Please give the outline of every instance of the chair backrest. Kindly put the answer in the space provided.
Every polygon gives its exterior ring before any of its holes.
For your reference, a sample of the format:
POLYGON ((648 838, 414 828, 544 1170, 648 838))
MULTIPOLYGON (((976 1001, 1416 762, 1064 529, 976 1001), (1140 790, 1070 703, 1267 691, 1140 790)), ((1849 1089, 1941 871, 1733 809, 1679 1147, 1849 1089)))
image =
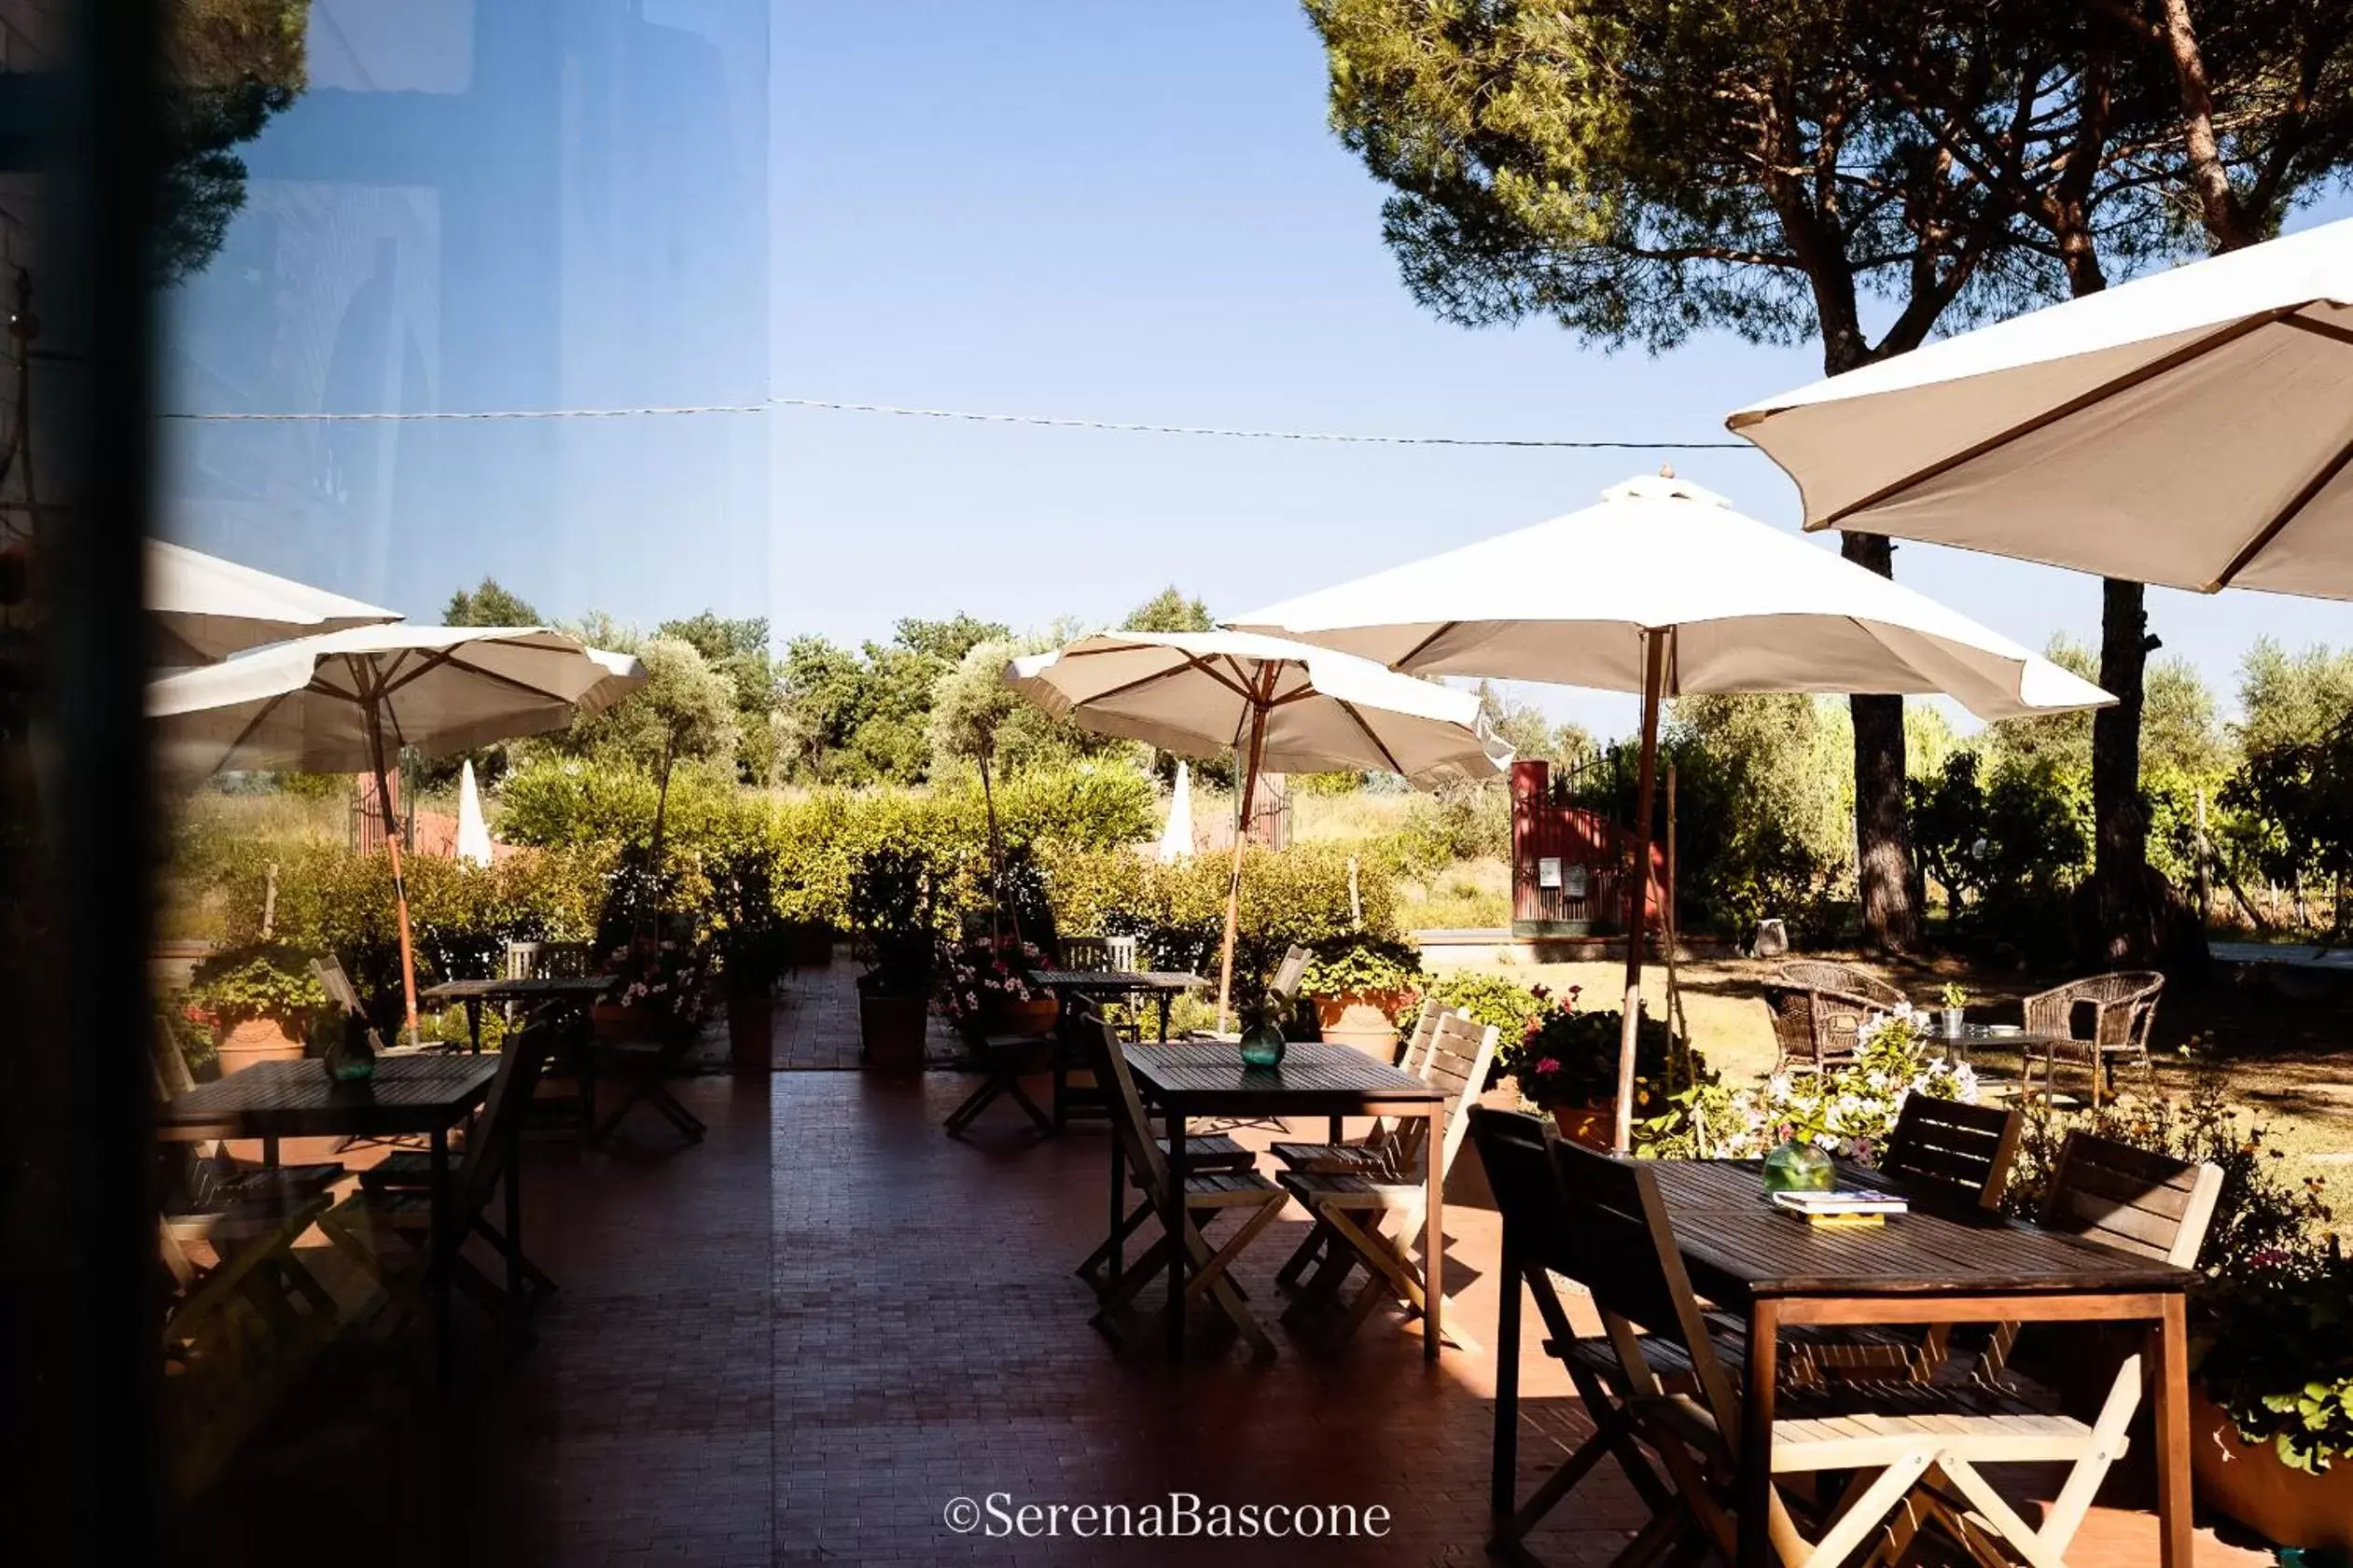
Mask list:
POLYGON ((338 959, 333 954, 313 960, 313 971, 330 1002, 347 1015, 357 1016, 365 1013, 356 990, 338 959))
POLYGON ((1109 969, 1111 962, 1107 939, 1100 937, 1063 937, 1060 942, 1061 966, 1068 970, 1085 972, 1102 972, 1109 969))
POLYGON ((1775 982, 1796 989, 1841 992, 1890 1009, 1907 1000, 1900 991, 1855 966, 1822 961, 1796 960, 1779 964, 1772 978, 1775 982))
POLYGON ((2082 978, 2027 998, 2023 1006, 2028 1032, 2072 1035, 2076 1006, 2088 1006, 2095 1009, 2094 1038, 2104 1046, 2145 1047, 2153 1014, 2165 983, 2164 975, 2151 971, 2121 971, 2082 978))
POLYGON ((1107 967, 1115 973, 1136 973, 1141 967, 1138 937, 1132 936, 1108 937, 1104 939, 1107 951, 1107 967))
POLYGON ((1437 998, 1426 998, 1422 1004, 1413 1027, 1401 1045, 1394 1064, 1403 1071, 1421 1075, 1426 1068, 1429 1043, 1434 1035, 1439 1022, 1448 1010, 1437 998))
POLYGON ((1121 1139, 1130 1168, 1142 1175, 1147 1191, 1156 1197, 1167 1191, 1169 1173, 1166 1161, 1151 1131, 1150 1124, 1121 1045, 1109 1025, 1097 1015, 1080 1014, 1073 1025, 1109 1102, 1114 1135, 1121 1139))
POLYGON ((544 944, 536 941, 508 940, 505 948, 503 978, 509 979, 536 978, 541 973, 541 954, 544 944))
POLYGON ((1573 1253, 1564 1272, 1587 1286, 1622 1362, 1639 1393, 1655 1393, 1656 1382, 1630 1328, 1638 1328, 1684 1348, 1707 1407, 1722 1433, 1738 1432, 1737 1400, 1709 1338, 1651 1168, 1557 1139, 1551 1145, 1573 1253))
POLYGON ((1478 1150, 1503 1224, 1506 1246, 1523 1270, 1546 1269, 1573 1276, 1575 1255, 1551 1146, 1556 1136, 1551 1123, 1522 1112, 1473 1105, 1469 1114, 1471 1139, 1478 1150))
POLYGON ((1295 999, 1306 967, 1313 958, 1311 951, 1303 947, 1295 945, 1289 948, 1270 987, 1271 992, 1287 1004, 1295 999))
POLYGON ((2221 1169, 2211 1164, 2186 1162, 2076 1131, 2066 1137, 2039 1220, 2044 1226, 2145 1257, 2194 1267, 2213 1216, 2222 1180, 2221 1169))
MULTIPOLYGON (((1442 1013, 1433 1032, 1420 1077, 1445 1089, 1445 1097, 1436 1122, 1443 1128, 1440 1153, 1441 1174, 1449 1170, 1469 1131, 1468 1113, 1484 1086, 1500 1034, 1496 1026, 1480 1024, 1461 1013, 1442 1013)), ((1401 1124, 1401 1136, 1391 1157, 1402 1176, 1405 1163, 1419 1150, 1405 1147, 1405 1139, 1418 1141, 1420 1135, 1412 1130, 1421 1117, 1401 1124)))
POLYGON ((1996 1208, 2000 1203, 2024 1125, 2020 1110, 1966 1103, 1914 1092, 1908 1096, 1877 1163, 1883 1173, 1901 1179, 1914 1193, 1961 1207, 1996 1208))
POLYGON ((503 1039, 497 1066, 482 1107, 470 1131, 457 1175, 455 1194, 461 1218, 468 1220, 483 1209, 503 1174, 531 1105, 536 1083, 561 1027, 583 1027, 577 1020, 571 1025, 559 1025, 539 1015, 503 1039))

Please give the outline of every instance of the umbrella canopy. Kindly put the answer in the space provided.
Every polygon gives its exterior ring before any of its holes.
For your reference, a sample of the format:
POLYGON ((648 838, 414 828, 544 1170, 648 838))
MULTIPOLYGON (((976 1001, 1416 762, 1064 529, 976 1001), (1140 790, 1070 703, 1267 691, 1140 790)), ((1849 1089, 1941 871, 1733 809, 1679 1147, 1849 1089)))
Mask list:
POLYGON ((1254 716, 1264 714, 1261 768, 1274 771, 1387 770, 1427 785, 1492 776, 1510 761, 1509 748, 1480 728, 1477 695, 1398 674, 1368 660, 1283 639, 1232 631, 1114 632, 1090 637, 1059 651, 1014 659, 1004 679, 1048 712, 1097 732, 1145 742, 1165 751, 1199 757, 1249 747, 1254 716))
POLYGON ((397 625, 362 628, 258 648, 210 666, 170 674, 149 685, 148 709, 164 765, 179 776, 199 778, 230 768, 355 772, 374 766, 371 712, 393 744, 441 755, 556 728, 608 705, 644 681, 634 658, 586 648, 573 637, 541 628, 452 628, 397 625))
POLYGON ((494 853, 472 762, 468 757, 462 767, 454 858, 463 863, 487 868, 492 864, 494 853))
MULTIPOLYGON (((543 628, 459 628, 398 626, 363 627, 271 645, 150 683, 147 707, 162 765, 173 775, 191 779, 235 768, 371 772, 382 800, 390 801, 386 742, 439 755, 552 729, 607 706, 646 679, 634 658, 587 648, 576 639, 543 628)), ((386 833, 399 923, 406 1018, 413 1034, 416 1015, 411 930, 397 835, 386 833)))
POLYGON ((1092 636, 1056 652, 1016 659, 1002 678, 1050 713, 1097 732, 1142 741, 1165 750, 1201 756, 1233 749, 1245 764, 1221 945, 1218 1020, 1221 1030, 1228 1014, 1246 833, 1260 772, 1388 770, 1425 784, 1490 777, 1509 766, 1511 751, 1481 723, 1477 695, 1404 676, 1360 659, 1283 639, 1233 631, 1153 633, 1135 631, 1092 636))
POLYGON ((1418 673, 1450 673, 1643 691, 1647 632, 1675 628, 1673 655, 1664 673, 1664 694, 1797 692, 1948 695, 1985 720, 2106 704, 2112 700, 2097 687, 1922 594, 1733 510, 1724 498, 1680 479, 1637 478, 1608 490, 1596 506, 1237 617, 1237 625, 1344 650, 1418 673))
MULTIPOLYGON (((1401 669, 1640 691, 1644 698, 1635 843, 1649 844, 1661 698, 1706 692, 1947 693, 1986 720, 2095 706, 2114 701, 2099 688, 1909 589, 1733 511, 1725 498, 1666 474, 1620 483, 1586 510, 1237 617, 1237 624, 1363 654, 1401 669)), ((1629 937, 1615 1124, 1615 1147, 1629 1147, 1648 875, 1627 877, 1629 937)))
POLYGON ((2230 586, 2353 599, 2353 219, 2193 263, 2000 323, 1738 409, 1727 423, 1773 457, 1801 486, 1808 528, 1851 527, 2204 592, 2230 586))
POLYGON ((401 614, 163 541, 147 540, 146 601, 156 635, 155 659, 160 668, 178 668, 205 664, 252 647, 290 638, 401 620, 401 614))
POLYGON ((1187 857, 1193 852, 1193 823, 1190 784, 1189 762, 1178 760, 1169 811, 1156 850, 1157 858, 1163 864, 1172 864, 1187 857))

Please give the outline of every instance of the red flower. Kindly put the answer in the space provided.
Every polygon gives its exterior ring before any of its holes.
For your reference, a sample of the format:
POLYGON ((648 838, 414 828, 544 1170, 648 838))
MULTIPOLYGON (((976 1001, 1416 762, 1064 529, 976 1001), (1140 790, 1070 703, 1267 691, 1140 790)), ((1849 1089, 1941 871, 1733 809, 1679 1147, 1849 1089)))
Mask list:
POLYGON ((1536 1073, 1540 1075, 1559 1073, 1562 1069, 1562 1064, 1556 1058, 1546 1057, 1539 1060, 1535 1066, 1536 1073))

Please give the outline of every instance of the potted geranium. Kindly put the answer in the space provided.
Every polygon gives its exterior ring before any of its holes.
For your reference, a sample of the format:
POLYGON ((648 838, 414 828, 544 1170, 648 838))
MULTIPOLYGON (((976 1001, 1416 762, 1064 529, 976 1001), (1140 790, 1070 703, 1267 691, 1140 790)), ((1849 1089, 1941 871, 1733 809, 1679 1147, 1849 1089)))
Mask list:
POLYGON ((958 948, 943 944, 940 957, 938 998, 942 1016, 968 1039, 987 1034, 1044 1034, 1052 1029, 1059 1016, 1059 1000, 1030 978, 1033 970, 1043 964, 1043 952, 1031 944, 980 940, 958 948))
MULTIPOLYGON (((1523 1098, 1552 1113, 1563 1136, 1591 1147, 1608 1149, 1613 1141, 1622 1018, 1621 1010, 1586 1010, 1578 1006, 1581 988, 1572 986, 1556 1002, 1539 991, 1545 1008, 1527 1023, 1518 1039, 1507 1041, 1497 1054, 1496 1073, 1515 1078, 1523 1098)), ((1664 1104, 1671 1065, 1671 1043, 1666 1024, 1643 1014, 1638 1021, 1635 1115, 1637 1119, 1664 1104)))
POLYGON ((709 916, 727 1009, 731 1063, 737 1071, 765 1071, 771 1062, 775 985, 790 956, 792 934, 778 909, 779 854, 773 844, 753 842, 721 855, 707 870, 711 888, 709 916))
POLYGON ((1400 1010, 1424 978, 1417 951, 1402 943, 1360 937, 1317 953, 1302 976, 1300 993, 1313 1000, 1322 1038, 1329 1043, 1347 1044, 1385 1063, 1394 1058, 1399 1038, 1392 1016, 1400 1010))
POLYGON ((884 847, 866 853, 851 879, 849 904, 856 955, 867 970, 857 980, 862 1051, 866 1060, 878 1066, 901 1069, 921 1067, 936 960, 935 881, 929 859, 918 850, 884 847))
POLYGON ((2318 1550, 2353 1551, 2353 1269, 2333 1239, 2327 1252, 2297 1257, 2282 1250, 2254 1256, 2246 1271, 2210 1281, 2197 1292, 2196 1374, 2199 1385, 2192 1458, 2200 1497, 2278 1544, 2318 1550))
POLYGON ((220 1073, 225 1076, 260 1061, 299 1059, 328 999, 304 956, 276 946, 255 946, 217 953, 196 966, 186 1002, 192 1018, 209 1025, 215 1034, 220 1073))

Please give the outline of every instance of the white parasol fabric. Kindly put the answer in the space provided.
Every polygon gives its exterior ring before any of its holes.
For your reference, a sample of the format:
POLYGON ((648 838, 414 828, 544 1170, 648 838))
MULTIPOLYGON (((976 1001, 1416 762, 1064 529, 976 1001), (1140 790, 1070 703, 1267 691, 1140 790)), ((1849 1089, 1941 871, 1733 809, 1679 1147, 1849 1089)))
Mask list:
POLYGON ((1663 694, 1793 692, 1949 695, 1984 720, 2103 705, 2112 700, 2097 687, 1927 596, 1732 509, 1728 500, 1681 479, 1631 479, 1584 510, 1238 617, 1236 625, 1344 650, 1413 672, 1537 681, 1632 692, 1643 690, 1646 632, 1676 629, 1663 694))
MULTIPOLYGON (((2099 706, 2114 701, 2099 688, 1917 592, 1736 512, 1722 496, 1666 474, 1612 486, 1596 506, 1237 617, 1237 625, 1362 654, 1404 670, 1640 691, 1644 697, 1635 842, 1649 844, 1661 699, 1697 693, 1826 692, 1950 695, 1984 720, 2099 706)), ((1627 877, 1629 937, 1614 1146, 1629 1147, 1649 877, 1627 877)))
POLYGON ((254 646, 302 636, 402 620, 401 614, 161 540, 147 540, 146 603, 155 632, 155 657, 160 668, 201 666, 254 646))
POLYGON ((494 860, 494 850, 481 803, 472 761, 468 757, 462 766, 454 857, 461 863, 481 867, 488 867, 494 860))
POLYGON ((2353 599, 2353 220, 2344 220, 2188 265, 1961 335, 1749 406, 1730 415, 1728 427, 1762 448, 1801 487, 1808 528, 1856 528, 2198 591, 2232 587, 2353 599))
POLYGON ((1194 833, 1189 763, 1180 759, 1177 764, 1168 814, 1156 848, 1156 856, 1162 864, 1173 864, 1190 856, 1194 851, 1194 833))

